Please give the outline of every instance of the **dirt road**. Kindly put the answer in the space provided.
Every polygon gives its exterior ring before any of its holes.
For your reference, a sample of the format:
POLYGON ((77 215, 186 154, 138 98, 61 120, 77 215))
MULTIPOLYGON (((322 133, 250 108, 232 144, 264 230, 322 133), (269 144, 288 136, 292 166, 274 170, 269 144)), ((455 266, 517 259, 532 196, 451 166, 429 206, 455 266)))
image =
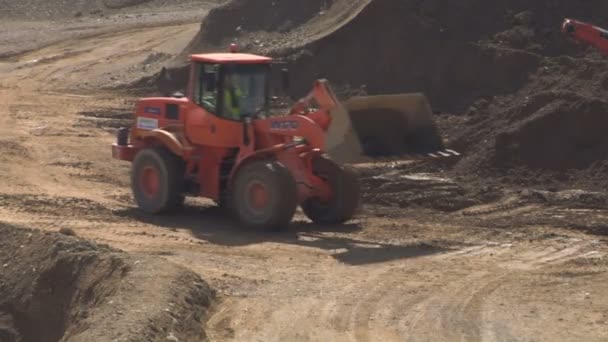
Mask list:
POLYGON ((198 30, 198 24, 183 24, 125 31, 87 38, 65 41, 0 62, 0 219, 5 222, 50 230, 70 227, 80 236, 123 249, 161 257, 194 270, 219 291, 221 298, 207 324, 211 340, 224 341, 603 341, 608 339, 608 239, 603 235, 608 209, 558 206, 544 203, 524 203, 514 206, 488 208, 469 208, 473 214, 425 209, 368 206, 357 220, 344 226, 320 227, 307 222, 301 215, 289 230, 279 234, 263 234, 244 231, 220 213, 209 201, 191 200, 182 215, 169 217, 148 217, 134 209, 128 186, 128 165, 111 159, 109 146, 114 139, 113 129, 128 122, 134 98, 122 93, 98 90, 101 85, 125 83, 150 72, 170 56, 178 53, 198 30))

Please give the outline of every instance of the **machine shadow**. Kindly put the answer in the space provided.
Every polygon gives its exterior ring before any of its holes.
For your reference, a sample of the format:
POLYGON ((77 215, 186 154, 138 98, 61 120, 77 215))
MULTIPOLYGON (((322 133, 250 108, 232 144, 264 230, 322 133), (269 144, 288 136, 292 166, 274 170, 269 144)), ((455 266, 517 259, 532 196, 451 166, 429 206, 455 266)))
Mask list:
POLYGON ((145 223, 169 229, 184 229, 189 230, 194 238, 217 245, 235 247, 269 242, 287 244, 320 249, 330 252, 335 259, 343 263, 351 265, 360 265, 412 258, 446 252, 448 249, 423 244, 401 245, 372 242, 344 236, 344 234, 355 233, 365 228, 359 223, 352 223, 333 225, 322 225, 301 221, 295 221, 283 230, 278 232, 253 231, 245 229, 227 215, 223 209, 215 207, 186 206, 181 212, 171 215, 161 215, 157 216, 146 214, 133 207, 115 212, 115 215, 132 219, 145 223))

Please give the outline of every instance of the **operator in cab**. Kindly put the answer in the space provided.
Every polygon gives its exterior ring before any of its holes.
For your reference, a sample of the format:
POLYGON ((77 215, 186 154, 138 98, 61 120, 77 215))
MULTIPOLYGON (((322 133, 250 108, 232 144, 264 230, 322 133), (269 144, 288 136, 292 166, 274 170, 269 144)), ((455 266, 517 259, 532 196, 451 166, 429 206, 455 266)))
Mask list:
POLYGON ((259 117, 263 112, 266 106, 265 79, 265 74, 255 70, 251 71, 247 70, 238 70, 233 72, 228 73, 225 78, 224 87, 223 116, 228 119, 239 120, 245 116, 252 117, 259 117))
POLYGON ((238 80, 238 74, 234 73, 230 73, 225 79, 224 96, 224 117, 235 120, 240 120, 241 116, 241 106, 245 97, 238 80))

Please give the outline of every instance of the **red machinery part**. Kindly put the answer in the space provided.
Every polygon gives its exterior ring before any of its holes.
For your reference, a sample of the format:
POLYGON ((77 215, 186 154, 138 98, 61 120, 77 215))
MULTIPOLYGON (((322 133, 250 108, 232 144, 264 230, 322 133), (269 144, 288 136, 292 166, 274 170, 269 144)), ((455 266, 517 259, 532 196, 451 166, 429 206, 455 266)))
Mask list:
POLYGON ((566 18, 562 25, 562 32, 567 35, 575 41, 579 43, 583 43, 595 47, 604 55, 608 55, 608 31, 604 29, 588 23, 566 18))

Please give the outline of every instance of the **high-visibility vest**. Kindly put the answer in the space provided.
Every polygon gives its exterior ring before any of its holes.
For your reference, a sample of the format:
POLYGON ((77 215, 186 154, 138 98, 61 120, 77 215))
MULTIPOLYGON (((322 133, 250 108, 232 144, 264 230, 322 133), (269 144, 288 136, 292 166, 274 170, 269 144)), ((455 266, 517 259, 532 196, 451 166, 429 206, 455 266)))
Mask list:
MULTIPOLYGON (((240 112, 240 108, 239 106, 235 107, 233 107, 231 94, 231 92, 227 90, 224 93, 224 111, 229 110, 230 116, 231 118, 236 119, 240 119, 241 114, 240 112)), ((237 87, 236 89, 235 87, 235 93, 239 103, 239 105, 241 104, 242 94, 241 90, 237 87)), ((225 113, 227 117, 229 113, 225 113)))

